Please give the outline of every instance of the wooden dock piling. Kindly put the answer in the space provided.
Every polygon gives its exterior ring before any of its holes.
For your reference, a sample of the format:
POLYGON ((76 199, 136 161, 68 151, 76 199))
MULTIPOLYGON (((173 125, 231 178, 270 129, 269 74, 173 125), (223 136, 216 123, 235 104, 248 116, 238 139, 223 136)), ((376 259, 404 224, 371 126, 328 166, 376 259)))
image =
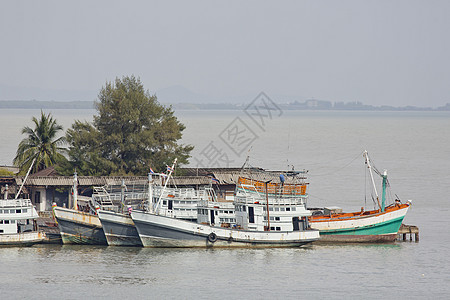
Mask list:
POLYGON ((414 236, 415 242, 418 242, 419 240, 419 228, 416 226, 412 225, 408 225, 402 224, 398 232, 397 240, 401 240, 405 241, 407 240, 407 236, 409 233, 409 240, 412 241, 413 239, 413 234, 414 236))

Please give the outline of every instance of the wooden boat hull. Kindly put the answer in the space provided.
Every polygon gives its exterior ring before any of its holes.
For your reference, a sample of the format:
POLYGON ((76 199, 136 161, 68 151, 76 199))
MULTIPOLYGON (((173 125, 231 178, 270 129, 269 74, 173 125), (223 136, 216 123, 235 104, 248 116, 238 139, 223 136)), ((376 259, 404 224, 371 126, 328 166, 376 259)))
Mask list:
POLYGON ((209 226, 188 221, 161 216, 139 211, 133 211, 131 215, 136 227, 144 247, 220 247, 224 248, 239 247, 254 247, 258 248, 273 247, 298 247, 319 239, 319 232, 315 230, 285 232, 277 231, 249 231, 243 230, 209 226))
POLYGON ((309 220, 310 226, 320 231, 321 238, 320 242, 348 242, 352 243, 367 242, 392 242, 396 240, 397 233, 408 210, 409 206, 407 203, 386 208, 386 212, 373 211, 363 214, 359 213, 341 214, 336 214, 329 216, 312 216, 309 220))
POLYGON ((59 227, 63 244, 79 244, 102 245, 108 245, 100 222, 98 216, 82 212, 75 210, 57 207, 54 207, 53 211, 59 227))
POLYGON ((102 225, 103 229, 108 245, 113 246, 138 246, 142 247, 142 243, 136 228, 132 219, 128 214, 123 214, 107 211, 99 210, 99 218, 102 225))
POLYGON ((12 234, 1 234, 0 237, 0 247, 25 246, 31 246, 35 244, 40 243, 44 240, 45 236, 44 232, 33 231, 32 232, 28 232, 12 234))

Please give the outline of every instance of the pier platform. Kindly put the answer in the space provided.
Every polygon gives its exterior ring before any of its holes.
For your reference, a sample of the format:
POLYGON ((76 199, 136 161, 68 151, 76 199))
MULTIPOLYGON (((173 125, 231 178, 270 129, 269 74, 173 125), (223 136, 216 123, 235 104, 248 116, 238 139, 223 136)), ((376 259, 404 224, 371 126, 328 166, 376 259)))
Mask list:
POLYGON ((413 241, 413 234, 414 236, 414 241, 417 242, 419 241, 419 228, 416 226, 412 225, 408 225, 402 224, 398 232, 397 236, 397 240, 402 241, 406 241, 407 239, 408 234, 409 236, 409 240, 412 241, 413 241))
POLYGON ((44 239, 43 243, 58 244, 62 244, 62 241, 59 229, 56 222, 55 221, 51 212, 39 212, 39 216, 40 216, 37 220, 37 224, 40 230, 41 230, 46 234, 46 238, 44 239))

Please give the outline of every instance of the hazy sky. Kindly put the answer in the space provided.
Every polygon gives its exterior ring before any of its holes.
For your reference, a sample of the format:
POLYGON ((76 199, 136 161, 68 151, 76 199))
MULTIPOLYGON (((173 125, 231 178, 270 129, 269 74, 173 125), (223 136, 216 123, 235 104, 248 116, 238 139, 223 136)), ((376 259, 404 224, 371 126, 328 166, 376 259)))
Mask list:
POLYGON ((177 84, 202 95, 232 97, 246 95, 256 96, 261 90, 270 95, 284 95, 338 101, 361 101, 367 104, 437 106, 450 102, 450 1, 394 1, 316 1, 57 1, 14 1, 2 0, 0 4, 0 87, 4 87, 84 91, 93 91, 93 98, 105 82, 121 76, 133 74, 140 77, 146 89, 154 92, 177 84))

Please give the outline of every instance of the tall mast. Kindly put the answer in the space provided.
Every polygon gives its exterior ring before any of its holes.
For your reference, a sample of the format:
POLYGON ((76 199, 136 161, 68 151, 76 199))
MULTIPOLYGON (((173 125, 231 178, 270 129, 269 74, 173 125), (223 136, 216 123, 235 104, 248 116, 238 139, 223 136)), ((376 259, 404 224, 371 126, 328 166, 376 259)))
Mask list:
POLYGON ((272 181, 273 180, 271 180, 264 182, 265 184, 265 188, 266 204, 267 220, 267 231, 270 231, 270 221, 269 210, 269 206, 268 189, 268 183, 272 181))
POLYGON ((35 157, 32 162, 23 181, 21 186, 15 197, 16 200, 20 194, 25 183, 34 164, 36 160, 36 157, 35 157))
POLYGON ((382 176, 383 179, 382 184, 382 204, 381 211, 384 212, 385 210, 386 196, 387 178, 387 171, 385 170, 383 175, 382 176))
POLYGON ((160 196, 156 204, 156 207, 155 212, 158 213, 159 209, 160 202, 162 198, 163 194, 170 179, 172 173, 173 173, 175 165, 177 161, 177 158, 175 158, 175 159, 172 166, 169 171, 169 173, 165 182, 163 189, 162 188, 160 196))
POLYGON ((153 210, 153 184, 152 173, 148 173, 148 210, 149 208, 151 212, 155 212, 153 210))
POLYGON ((380 210, 382 210, 382 207, 380 203, 379 198, 376 187, 374 179, 372 170, 372 166, 371 166, 367 151, 365 150, 363 154, 363 155, 365 158, 367 166, 368 166, 369 172, 373 186, 375 193, 376 197, 380 210))
POLYGON ((77 174, 75 170, 74 174, 73 183, 73 209, 78 210, 77 200, 78 198, 78 183, 77 174))

